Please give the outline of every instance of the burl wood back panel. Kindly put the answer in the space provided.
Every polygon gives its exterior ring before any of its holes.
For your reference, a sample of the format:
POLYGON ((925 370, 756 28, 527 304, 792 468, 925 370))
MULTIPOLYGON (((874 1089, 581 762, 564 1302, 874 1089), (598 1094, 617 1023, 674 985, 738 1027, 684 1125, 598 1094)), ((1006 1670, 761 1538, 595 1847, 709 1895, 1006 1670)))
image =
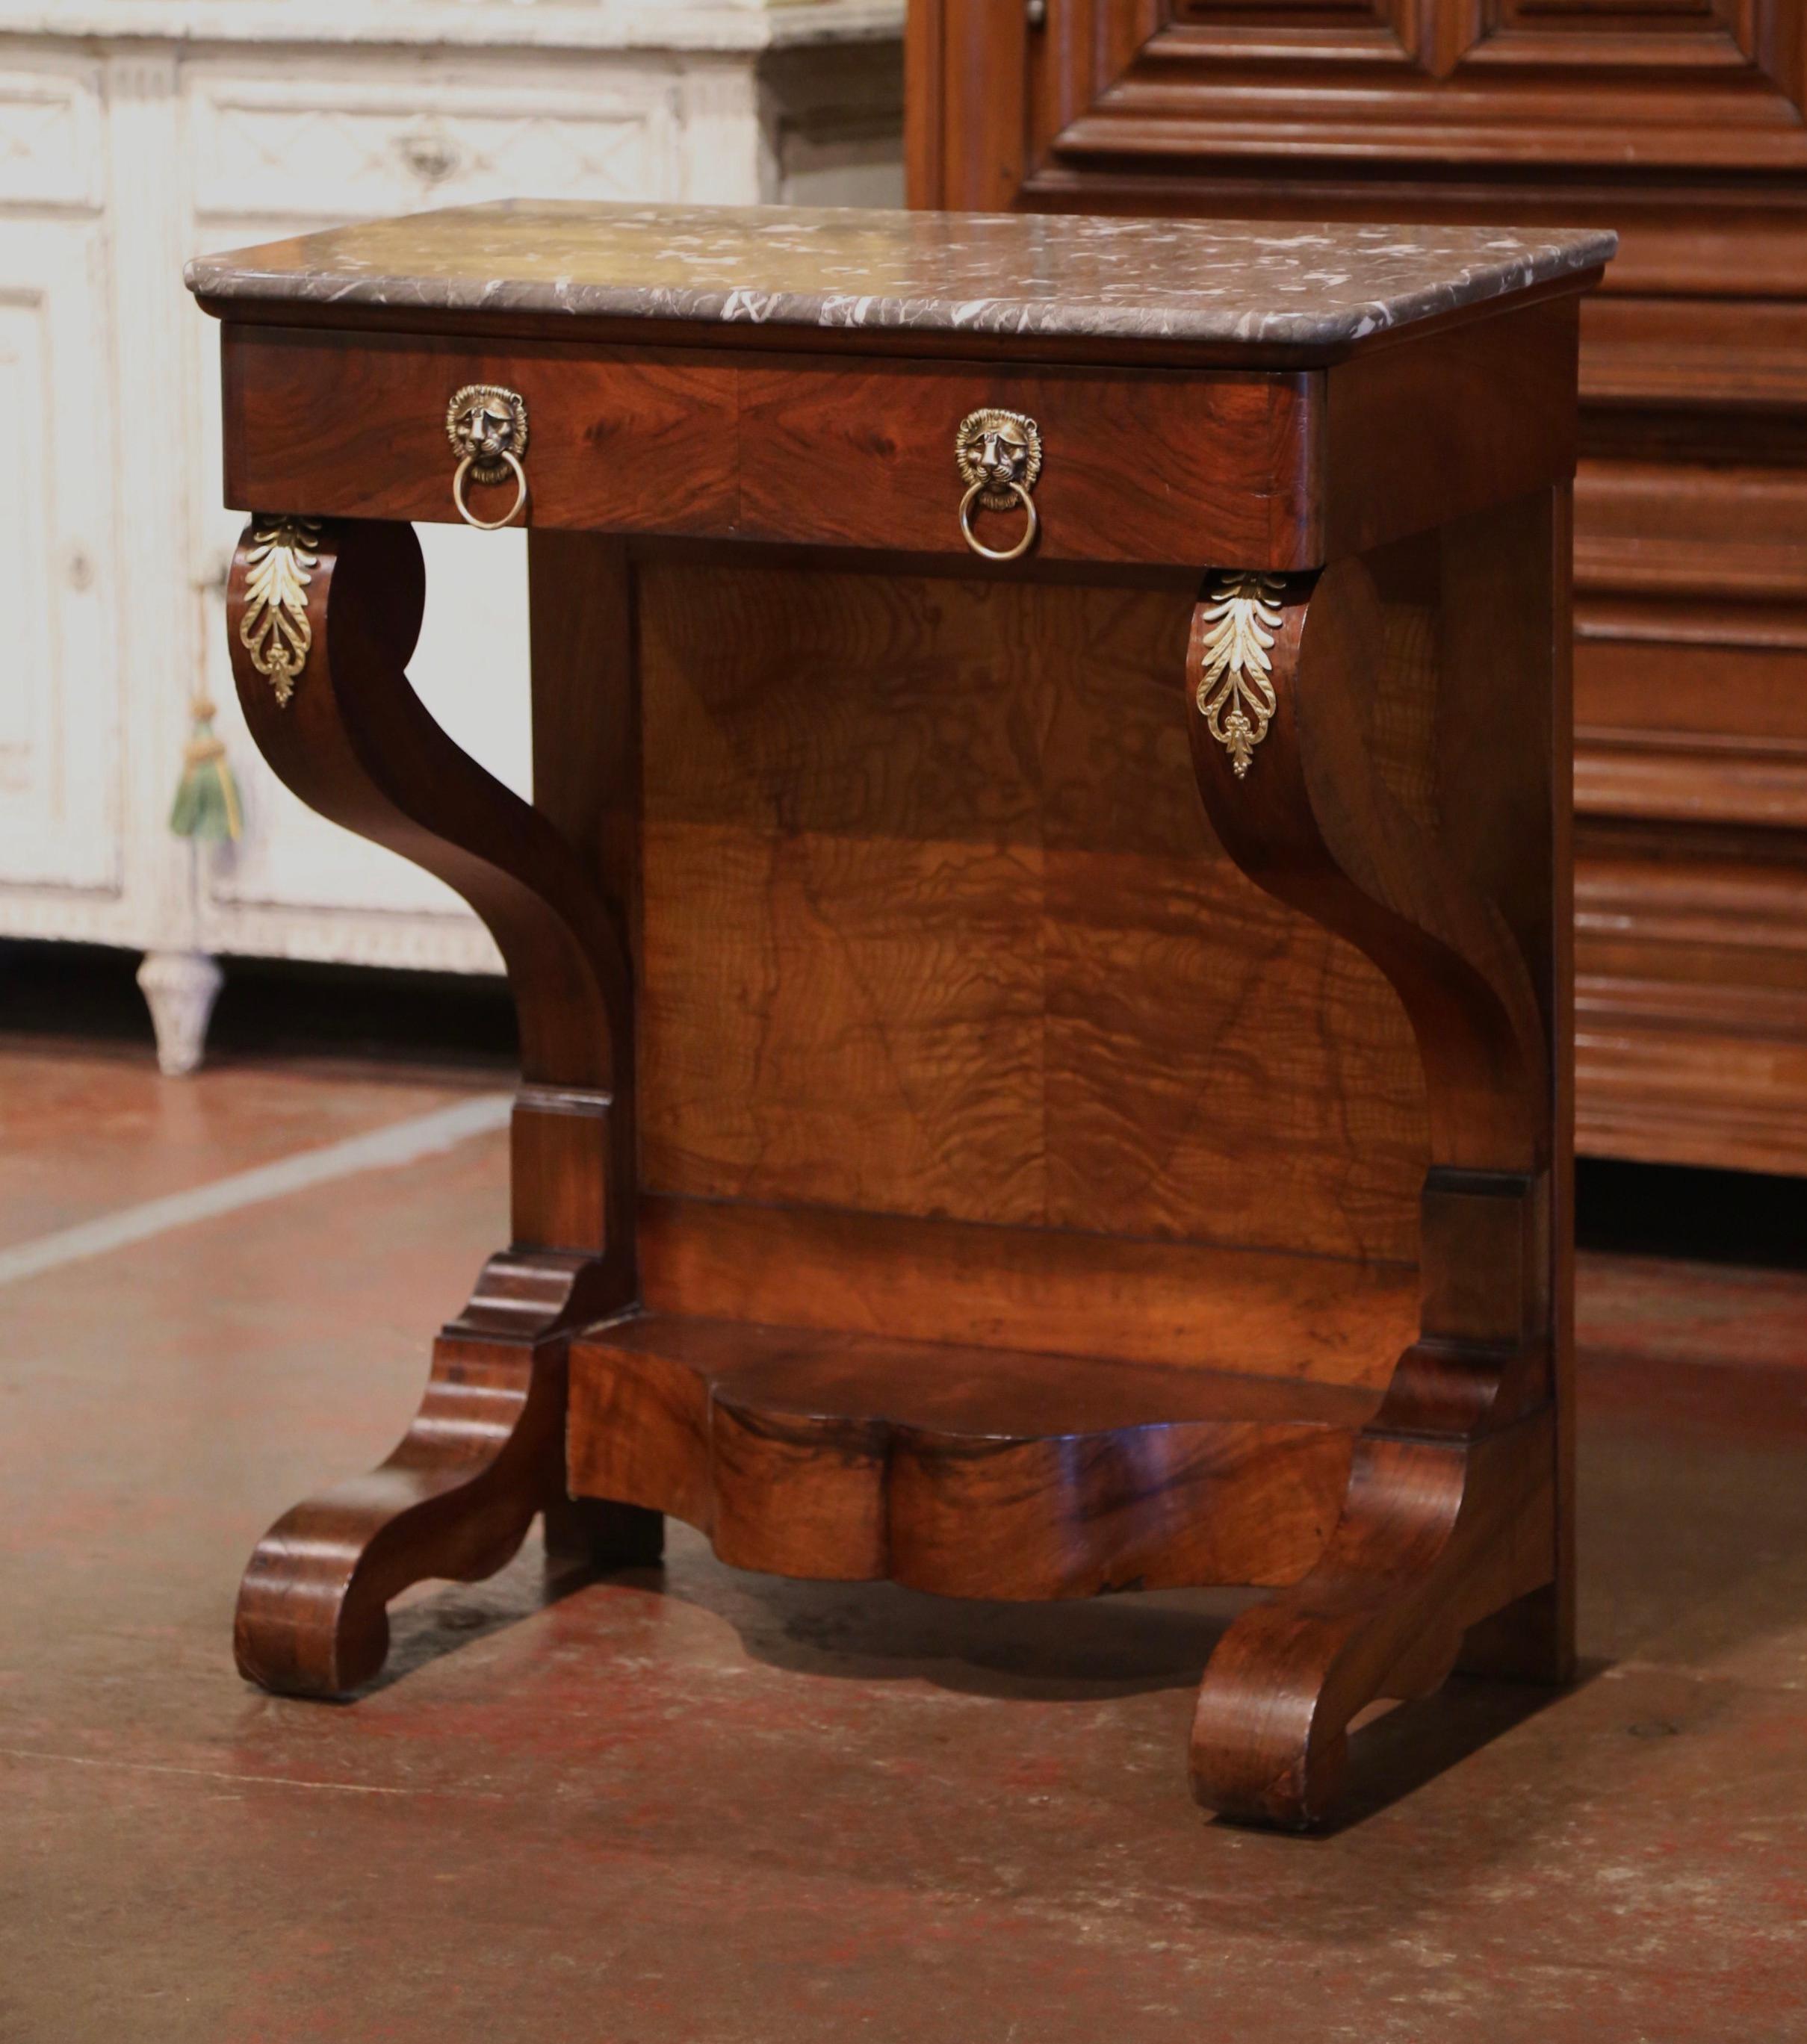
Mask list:
MULTIPOLYGON (((908 1315, 922 1333, 1041 1345, 1049 1328, 971 1322, 973 1289, 1022 1298, 1028 1276, 1061 1268, 1061 1348, 1187 1355, 1229 1308, 1208 1295, 1224 1261, 1158 1245, 1214 1244, 1409 1263, 1424 1153, 1422 1087, 1410 1033, 1389 988, 1359 955, 1260 894, 1231 866, 1208 831, 1188 757, 1180 697, 1189 595, 656 565, 641 568, 638 609, 644 733, 641 1179, 649 1200, 649 1290, 713 1285, 670 1248, 671 1232, 702 1224, 761 1261, 755 1316, 820 1322, 823 1293, 889 1253, 962 1278, 945 1331, 928 1305, 908 1315), (668 1197, 806 1212, 698 1214, 668 1197), (819 1210, 899 1219, 865 1226, 819 1210)), ((1423 612, 1395 613, 1424 657, 1376 703, 1404 782, 1425 740, 1429 632, 1423 612)), ((1374 1273, 1395 1303, 1374 1354, 1324 1359, 1330 1374, 1385 1373, 1410 1272, 1374 1273)), ((1262 1258, 1257 1288, 1305 1304, 1329 1274, 1262 1258)), ((721 1297, 660 1297, 666 1308, 721 1310, 721 1297)), ((1317 1370, 1310 1357, 1288 1353, 1266 1366, 1317 1370)), ((884 1277, 896 1332, 898 1274, 884 1277)))

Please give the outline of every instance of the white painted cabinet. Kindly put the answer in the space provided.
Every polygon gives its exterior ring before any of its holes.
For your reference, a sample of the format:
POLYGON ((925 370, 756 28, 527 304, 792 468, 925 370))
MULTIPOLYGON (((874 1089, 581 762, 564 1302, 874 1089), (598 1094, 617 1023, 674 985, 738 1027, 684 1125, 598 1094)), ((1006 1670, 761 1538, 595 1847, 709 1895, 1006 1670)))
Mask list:
MULTIPOLYGON (((659 8, 552 0, 375 0, 340 13, 285 0, 98 0, 24 9, 0 0, 0 408, 9 454, 0 523, 0 935, 79 938, 140 947, 166 1069, 184 1069, 198 1056, 221 955, 256 955, 476 971, 498 969, 487 935, 447 889, 308 813, 266 773, 239 723, 225 659, 221 591, 240 520, 219 508, 217 327, 194 310, 180 282, 184 256, 354 218, 512 195, 896 204, 901 198, 900 0, 796 0, 786 6, 669 0, 659 8), (234 847, 191 847, 165 828, 194 694, 210 694, 244 800, 245 835, 234 847)), ((494 772, 525 789, 528 763, 524 540, 439 528, 425 531, 429 611, 412 673, 439 720, 494 772)))

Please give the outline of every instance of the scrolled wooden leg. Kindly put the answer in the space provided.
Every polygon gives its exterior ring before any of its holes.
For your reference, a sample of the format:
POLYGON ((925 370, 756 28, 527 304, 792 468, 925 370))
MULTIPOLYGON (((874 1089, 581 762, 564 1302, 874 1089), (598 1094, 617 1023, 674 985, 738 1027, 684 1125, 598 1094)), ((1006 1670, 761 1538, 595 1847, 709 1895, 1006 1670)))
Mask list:
POLYGON ((429 1382, 416 1419, 390 1457, 375 1470, 310 1497, 284 1515, 256 1546, 241 1585, 235 1629, 236 1659, 245 1677, 281 1693, 340 1696, 369 1683, 380 1671, 390 1643, 386 1606, 402 1589, 427 1578, 477 1581, 503 1567, 518 1550, 536 1513, 546 1514, 548 1550, 600 1567, 635 1566, 658 1559, 663 1523, 659 1515, 621 1506, 584 1507, 567 1498, 565 1488, 566 1360, 571 1328, 595 1317, 602 1301, 590 1266, 575 1258, 502 1256, 490 1259, 469 1308, 436 1340, 429 1382))
POLYGON ((1372 1701, 1421 1696, 1437 1689, 1455 1664, 1467 1628, 1550 1581, 1554 1566, 1551 1426, 1547 1412, 1475 1443, 1363 1438, 1358 1443, 1345 1508, 1321 1562, 1299 1585, 1241 1615, 1217 1646, 1200 1691, 1191 1739, 1191 1780, 1198 1800, 1226 1815, 1301 1830, 1328 1815, 1343 1783, 1349 1722, 1372 1701))
POLYGON ((573 1505, 565 1488, 566 1376, 571 1332, 632 1302, 637 1282, 632 1234, 632 1022, 621 906, 604 901, 572 847, 552 824, 457 749, 425 713, 402 670, 417 633, 423 594, 419 549, 407 527, 259 518, 240 543, 228 594, 235 675, 252 732, 278 775, 320 813, 414 859, 461 892, 489 925, 506 961, 519 1013, 525 1080, 512 1119, 513 1247, 490 1259, 465 1311, 437 1337, 426 1394, 406 1435, 379 1469, 298 1504, 257 1545, 240 1591, 234 1642, 244 1673, 271 1689, 313 1696, 342 1695, 375 1677, 388 1650, 387 1602, 407 1585, 432 1577, 474 1581, 505 1565, 541 1512, 553 1550, 605 1564, 656 1558, 661 1522, 654 1513, 573 1505))

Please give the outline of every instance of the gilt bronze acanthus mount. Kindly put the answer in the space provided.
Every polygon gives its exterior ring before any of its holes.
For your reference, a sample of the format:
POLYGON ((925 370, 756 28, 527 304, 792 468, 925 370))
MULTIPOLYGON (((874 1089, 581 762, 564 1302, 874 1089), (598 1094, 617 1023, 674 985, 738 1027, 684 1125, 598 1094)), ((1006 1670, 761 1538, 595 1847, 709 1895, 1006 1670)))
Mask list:
POLYGON ((322 525, 316 520, 279 514, 261 514, 253 518, 247 559, 244 606, 237 634, 256 671, 271 682, 278 705, 286 707, 307 663, 313 639, 307 591, 317 564, 322 525))

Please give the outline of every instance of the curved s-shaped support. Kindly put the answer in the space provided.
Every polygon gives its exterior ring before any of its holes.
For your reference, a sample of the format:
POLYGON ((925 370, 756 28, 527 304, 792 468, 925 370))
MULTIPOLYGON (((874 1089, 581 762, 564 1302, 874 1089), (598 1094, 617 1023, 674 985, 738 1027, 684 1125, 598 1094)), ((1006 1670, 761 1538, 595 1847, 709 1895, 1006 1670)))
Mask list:
POLYGON ((241 1670, 265 1686, 302 1694, 340 1694, 374 1677, 387 1652, 386 1601, 409 1584, 431 1576, 475 1581, 505 1564, 542 1510, 552 1545, 623 1562, 657 1556, 659 1515, 571 1501, 564 1482, 565 1356, 571 1330, 625 1305, 635 1297, 631 989, 620 905, 606 902, 559 831, 451 743, 417 698, 405 674, 423 611, 424 576, 418 543, 406 525, 259 518, 248 528, 232 567, 227 604, 235 677, 251 733, 277 775, 313 809, 422 865, 462 894, 490 928, 506 963, 519 1016, 524 1080, 513 1120, 513 1245, 487 1264, 468 1307, 436 1341, 430 1382, 416 1421, 380 1469, 296 1506, 258 1544, 241 1586, 235 1640, 241 1670))
POLYGON ((1431 1147, 1421 1228, 1422 1329, 1356 1449, 1344 1510, 1321 1560, 1301 1583, 1240 1616, 1220 1642, 1202 1683, 1193 1735, 1193 1776, 1199 1800, 1229 1814, 1296 1827, 1324 1814, 1340 1777, 1349 1720, 1372 1700, 1434 1689, 1457 1658, 1467 1629, 1542 1591, 1555 1571, 1554 1420, 1549 1407, 1551 1078, 1544 1019, 1526 960, 1504 915, 1390 787, 1372 755, 1364 713, 1385 658, 1382 608, 1367 569, 1349 560, 1310 575, 1211 577, 1194 613, 1186 685, 1194 763, 1208 814, 1228 853, 1257 885, 1358 947, 1384 971, 1412 1024, 1424 1071, 1431 1147))
MULTIPOLYGON (((1507 924, 1394 797, 1371 759, 1361 706, 1382 657, 1379 601, 1366 568, 1346 560, 1311 576, 1212 578, 1195 609, 1186 669, 1189 718, 1198 782, 1213 825, 1232 860, 1259 886, 1360 948, 1386 974, 1412 1022, 1425 1070, 1434 1168, 1531 1173, 1543 1161, 1548 1084, 1537 1002, 1524 962, 1507 924), (1259 632, 1243 659, 1270 663, 1262 736, 1217 736, 1210 706, 1223 690, 1226 635, 1259 632), (1222 614, 1226 585, 1263 585, 1267 617, 1222 614)), ((1256 594, 1228 600, 1245 605, 1264 600, 1256 594)))

